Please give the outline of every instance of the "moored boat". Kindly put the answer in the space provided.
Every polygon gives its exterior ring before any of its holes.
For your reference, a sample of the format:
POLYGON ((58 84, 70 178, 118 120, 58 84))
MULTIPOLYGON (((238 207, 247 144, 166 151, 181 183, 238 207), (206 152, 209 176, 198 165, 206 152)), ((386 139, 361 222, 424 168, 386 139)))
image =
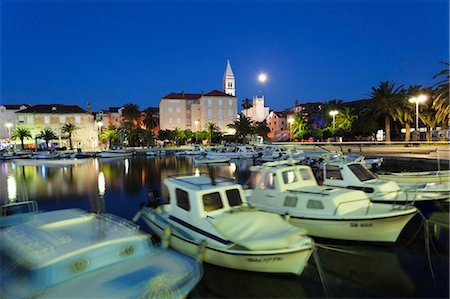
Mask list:
POLYGON ((412 172, 400 172, 382 173, 378 174, 378 178, 382 179, 394 181, 398 183, 446 183, 450 182, 450 170, 442 170, 440 171, 434 171, 412 172))
POLYGON ((201 265, 193 259, 172 250, 154 246, 145 234, 141 233, 136 225, 112 215, 98 215, 74 209, 35 213, 25 222, 0 231, 0 248, 2 255, 1 281, 2 297, 7 298, 32 298, 36 297, 55 298, 75 297, 80 298, 142 298, 165 297, 172 298, 185 297, 201 278, 202 272, 201 265))
POLYGON ((204 158, 197 157, 193 157, 193 160, 194 164, 212 164, 225 163, 229 163, 231 159, 232 158, 226 157, 217 157, 213 158, 203 157, 204 158))
POLYGON ((213 179, 203 176, 185 176, 183 177, 172 177, 165 180, 170 196, 170 202, 152 207, 145 207, 137 215, 134 220, 141 217, 154 233, 160 237, 163 243, 169 243, 174 248, 192 256, 201 255, 205 262, 224 267, 242 270, 275 273, 290 273, 300 275, 305 267, 312 253, 313 243, 312 239, 306 236, 306 231, 288 224, 281 216, 256 210, 247 206, 245 200, 242 186, 228 180, 220 179, 213 179))
POLYGON ((124 157, 131 156, 135 153, 133 151, 125 149, 111 149, 97 153, 97 156, 103 158, 107 158, 124 157))
POLYGON ((254 166, 250 168, 252 174, 246 191, 248 202, 256 207, 266 211, 288 216, 291 223, 307 230, 311 236, 333 239, 388 243, 394 243, 404 227, 417 211, 415 207, 372 203, 363 191, 355 190, 349 190, 318 185, 310 167, 303 165, 292 165, 288 161, 282 162, 265 163, 261 166, 254 166))

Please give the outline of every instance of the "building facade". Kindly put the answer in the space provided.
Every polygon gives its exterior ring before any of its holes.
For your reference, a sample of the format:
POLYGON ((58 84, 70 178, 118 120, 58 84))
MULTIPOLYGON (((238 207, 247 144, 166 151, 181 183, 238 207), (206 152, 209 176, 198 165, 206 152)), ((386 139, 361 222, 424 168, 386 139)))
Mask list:
POLYGON ((222 133, 230 132, 227 126, 236 120, 237 112, 237 98, 235 95, 235 79, 229 62, 228 60, 222 83, 223 91, 213 90, 208 93, 184 93, 186 92, 176 93, 172 92, 162 98, 159 105, 160 121, 160 130, 168 129, 173 130, 177 128, 184 130, 189 129, 194 132, 200 130, 205 130, 208 123, 213 123, 219 128, 222 133))
POLYGON ((9 147, 11 143, 11 139, 10 137, 16 128, 16 118, 15 113, 18 111, 23 110, 31 106, 23 103, 18 105, 0 105, 0 140, 1 142, 0 149, 3 148, 9 147))
POLYGON ((256 122, 260 122, 266 120, 269 115, 269 107, 264 106, 264 96, 257 96, 253 97, 253 106, 247 109, 242 110, 242 113, 253 121, 256 122))
POLYGON ((69 146, 69 141, 61 131, 62 127, 66 124, 73 124, 78 128, 74 133, 72 137, 72 142, 74 147, 90 148, 94 149, 98 142, 98 131, 94 122, 94 116, 78 106, 72 105, 52 104, 54 105, 35 105, 19 111, 15 112, 15 122, 17 127, 27 128, 30 132, 33 139, 24 139, 24 143, 31 148, 35 146, 35 142, 38 144, 44 144, 42 140, 35 140, 34 138, 42 131, 46 129, 50 129, 58 136, 58 140, 52 140, 53 144, 60 147, 69 146))
POLYGON ((268 138, 278 141, 282 141, 286 138, 282 137, 289 133, 288 130, 288 124, 287 120, 289 115, 285 112, 280 112, 270 111, 270 112, 266 119, 267 125, 269 127, 270 131, 268 134, 268 138))

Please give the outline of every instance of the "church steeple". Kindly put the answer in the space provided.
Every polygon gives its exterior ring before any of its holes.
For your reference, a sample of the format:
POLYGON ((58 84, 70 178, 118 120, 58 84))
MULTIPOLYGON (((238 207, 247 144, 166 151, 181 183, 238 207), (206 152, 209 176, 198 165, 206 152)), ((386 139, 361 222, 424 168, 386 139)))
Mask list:
POLYGON ((223 80, 222 84, 223 92, 229 95, 235 96, 235 78, 232 70, 231 67, 229 59, 227 59, 227 64, 226 69, 224 73, 223 80))

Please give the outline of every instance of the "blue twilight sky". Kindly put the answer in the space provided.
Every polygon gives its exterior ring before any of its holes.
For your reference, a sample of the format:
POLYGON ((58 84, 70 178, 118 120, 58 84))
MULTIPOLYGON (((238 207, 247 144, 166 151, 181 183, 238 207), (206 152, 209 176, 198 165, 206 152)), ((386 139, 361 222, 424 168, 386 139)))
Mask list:
POLYGON ((0 0, 1 18, 1 85, 0 104, 33 103, 52 103, 76 104, 86 109, 90 101, 94 111, 131 102, 143 109, 158 105, 160 98, 171 92, 199 92, 220 89, 227 58, 229 58, 236 78, 237 95, 239 99, 251 98, 259 92, 265 95, 267 105, 276 110, 292 107, 294 99, 305 102, 339 99, 347 101, 365 98, 381 81, 394 80, 397 84, 430 86, 437 81, 431 77, 445 67, 439 61, 449 61, 449 4, 447 0, 341 1, 337 0, 301 1, 258 1, 254 0, 234 1, 117 1, 98 0, 66 1, 58 0, 48 1, 0 0), (257 82, 257 74, 262 71, 267 72, 269 79, 264 85, 257 82))

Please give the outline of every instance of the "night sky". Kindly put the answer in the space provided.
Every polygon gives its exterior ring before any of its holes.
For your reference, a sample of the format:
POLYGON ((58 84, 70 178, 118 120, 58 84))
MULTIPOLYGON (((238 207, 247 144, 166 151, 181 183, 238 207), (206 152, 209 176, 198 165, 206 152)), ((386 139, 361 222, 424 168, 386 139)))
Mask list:
POLYGON ((2 0, 1 5, 1 104, 27 103, 32 104, 76 104, 87 110, 86 102, 91 102, 94 111, 131 102, 137 104, 140 109, 158 105, 160 99, 168 93, 185 91, 192 93, 208 92, 214 89, 221 90, 222 76, 229 57, 236 79, 236 94, 240 100, 252 97, 260 93, 265 95, 266 105, 276 110, 292 106, 295 98, 301 103, 340 99, 347 101, 367 98, 372 86, 378 86, 381 81, 392 80, 398 84, 430 86, 437 81, 431 78, 445 67, 438 62, 449 60, 449 5, 447 0, 395 1, 228 1, 224 2, 214 1, 40 1, 2 0), (264 85, 257 81, 258 72, 267 72, 268 80, 264 85))

